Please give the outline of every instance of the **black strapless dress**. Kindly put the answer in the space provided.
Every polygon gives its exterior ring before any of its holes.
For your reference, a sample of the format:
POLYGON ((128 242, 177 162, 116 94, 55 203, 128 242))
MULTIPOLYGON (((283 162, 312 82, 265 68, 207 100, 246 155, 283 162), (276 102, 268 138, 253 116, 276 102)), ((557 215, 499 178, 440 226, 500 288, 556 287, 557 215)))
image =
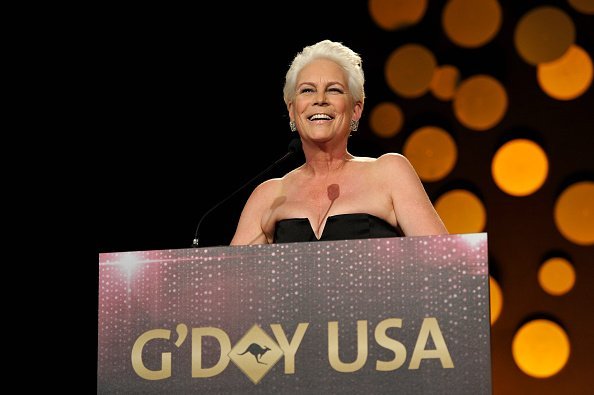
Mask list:
POLYGON ((306 218, 296 218, 280 220, 276 224, 274 235, 274 243, 321 241, 375 238, 396 237, 403 236, 401 231, 379 217, 364 213, 356 213, 352 214, 339 214, 328 217, 327 221, 320 239, 317 239, 308 219, 306 218))

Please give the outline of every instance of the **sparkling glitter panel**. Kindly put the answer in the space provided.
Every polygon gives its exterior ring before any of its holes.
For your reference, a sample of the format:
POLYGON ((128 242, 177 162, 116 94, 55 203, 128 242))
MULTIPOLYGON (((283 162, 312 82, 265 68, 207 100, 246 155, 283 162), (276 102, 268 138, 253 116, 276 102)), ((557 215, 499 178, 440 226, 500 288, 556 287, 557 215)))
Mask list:
POLYGON ((487 234, 472 234, 208 248, 108 253, 99 255, 98 393, 458 393, 491 394, 491 380, 487 234), (277 358, 282 346, 271 325, 281 328, 290 344, 298 328, 308 324, 294 356, 293 370, 288 355, 277 358), (270 354, 239 356, 246 344, 272 341, 270 354), (447 367, 447 358, 436 355, 435 348, 442 351, 445 347, 454 367, 447 367), (389 371, 378 369, 383 362, 400 360, 389 371), (144 367, 144 372, 161 372, 149 379, 138 373, 138 366, 144 367), (210 377, 200 377, 200 368, 206 373, 210 367, 220 371, 210 377), (349 373, 333 367, 331 360, 338 359, 349 373), (329 344, 338 344, 334 349, 335 357, 329 357, 329 344), (400 324, 375 332, 387 322, 400 324), (431 322, 436 323, 428 333, 421 328, 431 322), (248 377, 250 370, 258 373, 257 379, 248 377), (258 332, 258 341, 245 335, 258 332), (381 332, 392 341, 388 343, 381 340, 381 332), (338 335, 331 340, 328 334, 334 331, 338 335), (238 343, 243 349, 230 351, 238 343), (135 362, 132 348, 137 344, 135 362), (263 330, 254 332, 255 325, 263 330))

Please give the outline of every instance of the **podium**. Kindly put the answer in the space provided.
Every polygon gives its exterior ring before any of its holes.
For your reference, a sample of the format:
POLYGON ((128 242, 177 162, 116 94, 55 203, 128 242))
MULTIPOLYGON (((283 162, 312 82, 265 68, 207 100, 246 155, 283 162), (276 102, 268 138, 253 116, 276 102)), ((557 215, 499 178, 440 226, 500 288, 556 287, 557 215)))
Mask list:
POLYGON ((240 246, 104 253, 99 255, 98 358, 97 393, 161 393, 348 394, 396 393, 401 394, 491 394, 491 374, 487 234, 471 234, 240 246))

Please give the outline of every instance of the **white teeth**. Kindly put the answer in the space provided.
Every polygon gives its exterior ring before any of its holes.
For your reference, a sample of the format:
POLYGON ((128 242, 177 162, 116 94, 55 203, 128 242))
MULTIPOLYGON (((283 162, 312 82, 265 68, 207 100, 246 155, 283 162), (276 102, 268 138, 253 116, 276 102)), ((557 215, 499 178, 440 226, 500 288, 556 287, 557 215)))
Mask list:
POLYGON ((309 119, 313 121, 316 120, 330 120, 332 119, 329 115, 325 114, 313 114, 309 119))

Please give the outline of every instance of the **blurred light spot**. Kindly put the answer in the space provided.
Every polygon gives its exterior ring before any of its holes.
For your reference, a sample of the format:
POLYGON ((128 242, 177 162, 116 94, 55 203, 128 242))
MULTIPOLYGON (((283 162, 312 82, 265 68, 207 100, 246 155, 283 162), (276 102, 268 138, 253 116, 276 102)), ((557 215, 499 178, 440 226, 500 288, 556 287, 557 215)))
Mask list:
POLYGON ((529 322, 522 326, 515 334, 512 344, 512 353, 515 362, 522 371, 531 376, 539 378, 545 378, 556 374, 563 368, 569 359, 570 351, 570 344, 568 336, 560 326, 550 320, 538 319, 529 322))
POLYGON ((495 0, 450 0, 444 8, 442 16, 442 22, 445 33, 451 41, 460 46, 473 48, 481 46, 491 41, 501 27, 502 19, 502 12, 499 3, 495 0))
POLYGON ((460 80, 460 72, 455 66, 449 65, 444 65, 436 69, 430 84, 430 89, 434 96, 439 99, 445 101, 452 100, 458 87, 460 80))
POLYGON ((467 79, 461 83, 455 95, 453 104, 456 117, 463 125, 471 129, 483 131, 493 127, 501 121, 507 109, 508 101, 506 92, 502 85, 497 80, 490 76, 486 75, 477 75, 467 79))
POLYGON ((130 279, 142 261, 142 258, 137 253, 131 252, 127 252, 120 255, 119 261, 117 263, 120 269, 127 273, 128 279, 130 279))
POLYGON ((568 3, 575 9, 580 12, 585 14, 594 15, 594 0, 568 0, 568 3))
POLYGON ((562 295, 571 290, 575 283, 575 272, 573 267, 570 262, 563 258, 559 257, 555 257, 547 260, 540 266, 538 273, 538 281, 543 290, 552 295, 562 295))
POLYGON ((496 280, 493 277, 489 276, 490 298, 490 324, 493 325, 499 317, 502 310, 503 304, 503 295, 500 287, 496 280))
POLYGON ((421 96, 428 91, 436 65, 436 61, 433 53, 423 46, 416 44, 406 44, 392 52, 386 63, 385 72, 386 79, 389 86, 394 92, 404 97, 413 98, 421 96))
POLYGON ((369 8, 369 12, 372 19, 380 28, 391 31, 401 29, 417 23, 422 19, 427 8, 427 0, 370 0, 368 4, 369 8))
POLYGON ((483 231, 486 224, 486 211, 480 199, 474 194, 466 190, 461 189, 457 189, 445 193, 439 197, 435 203, 435 208, 447 228, 450 234, 477 233, 483 231))
POLYGON ((395 135, 401 130, 404 122, 404 115, 400 107, 393 103, 389 102, 384 102, 375 106, 372 111, 370 117, 370 126, 373 132, 380 137, 387 138, 393 137, 395 135))
POLYGON ((486 240, 485 235, 483 235, 479 233, 468 233, 463 235, 462 234, 461 240, 463 240, 467 246, 473 249, 479 248, 480 244, 486 246, 486 240))
POLYGON ((583 94, 591 85, 593 77, 593 66, 592 61, 588 53, 581 48, 575 45, 571 45, 566 53, 558 59, 551 62, 539 64, 537 70, 538 83, 545 93, 551 97, 560 100, 568 100, 573 99, 583 94))
POLYGON ((451 171, 455 164, 457 159, 457 147, 452 137, 444 130, 438 127, 432 126, 425 126, 415 131, 406 141, 403 148, 404 155, 408 158, 422 180, 427 181, 435 181, 444 177, 451 171))
POLYGON ((590 245, 594 244, 594 182, 588 181, 582 181, 574 184, 565 189, 556 201, 554 211, 554 218, 557 228, 564 237, 575 244, 584 245, 590 245))
POLYGON ((524 196, 532 194, 542 186, 546 179, 548 174, 548 159, 546 154, 540 146, 531 140, 523 139, 516 139, 506 143, 498 149, 493 158, 492 165, 492 175, 494 180, 498 187, 506 193, 515 196, 524 196))
POLYGON ((563 11, 557 7, 549 6, 541 6, 530 11, 522 17, 516 27, 514 35, 514 42, 519 55, 527 62, 533 65, 544 62, 549 62, 561 57, 575 40, 575 27, 570 17, 563 11))

